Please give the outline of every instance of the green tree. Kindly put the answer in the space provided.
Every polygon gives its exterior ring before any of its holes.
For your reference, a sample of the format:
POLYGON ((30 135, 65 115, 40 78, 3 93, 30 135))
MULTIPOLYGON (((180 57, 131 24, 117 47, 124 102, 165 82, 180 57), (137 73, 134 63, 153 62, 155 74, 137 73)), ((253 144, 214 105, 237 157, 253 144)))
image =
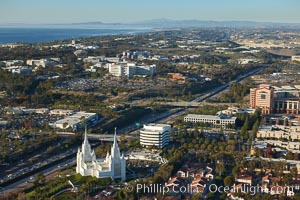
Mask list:
POLYGON ((216 194, 212 192, 209 192, 207 196, 209 200, 215 200, 216 198, 216 194))
POLYGON ((201 199, 201 193, 197 193, 193 194, 193 195, 191 199, 192 200, 197 200, 201 199))
POLYGON ((224 186, 231 186, 234 182, 234 178, 231 176, 226 176, 224 179, 224 186))
POLYGON ((244 124, 241 129, 241 135, 242 135, 244 139, 248 139, 249 137, 248 132, 249 122, 249 118, 247 117, 244 123, 244 124))
POLYGON ((35 186, 43 185, 45 183, 46 179, 44 175, 40 173, 38 173, 35 177, 35 179, 33 183, 35 186))
POLYGON ((225 171, 225 166, 224 162, 218 162, 216 166, 216 172, 219 173, 219 176, 223 176, 222 175, 225 171))
POLYGON ((199 129, 197 124, 195 124, 194 129, 194 135, 195 137, 199 137, 199 133, 200 135, 199 130, 199 129))
POLYGON ((235 166, 232 170, 232 175, 236 178, 240 172, 240 168, 237 166, 235 166))
POLYGON ((292 176, 293 177, 297 177, 298 171, 297 172, 297 167, 293 166, 290 168, 290 172, 292 176))
POLYGON ((283 180, 283 184, 287 185, 291 185, 292 181, 293 183, 293 178, 292 174, 288 173, 289 174, 284 174, 283 177, 282 182, 283 180))
POLYGON ((251 133, 251 139, 254 139, 256 136, 257 130, 258 132, 259 125, 259 121, 258 118, 253 126, 251 133))
POLYGON ((294 156, 292 152, 288 151, 286 155, 286 159, 289 160, 293 160, 294 156))
POLYGON ((65 132, 66 130, 66 126, 67 128, 68 124, 66 121, 64 124, 63 122, 63 128, 65 132))

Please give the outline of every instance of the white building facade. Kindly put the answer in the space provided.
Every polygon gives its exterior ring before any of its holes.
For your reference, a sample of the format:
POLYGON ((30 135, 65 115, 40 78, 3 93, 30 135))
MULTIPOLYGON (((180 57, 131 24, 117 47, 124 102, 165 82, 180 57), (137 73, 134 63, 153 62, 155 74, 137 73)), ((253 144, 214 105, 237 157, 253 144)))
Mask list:
MULTIPOLYGON (((97 122, 98 119, 99 121, 99 115, 96 113, 90 113, 82 111, 80 112, 75 112, 69 111, 71 112, 66 112, 66 114, 67 116, 53 123, 49 123, 49 126, 53 128, 63 129, 72 128, 73 130, 77 130, 83 127, 83 123, 85 121, 90 124, 93 124, 97 122), (71 115, 67 115, 68 113, 71 115)), ((60 110, 56 110, 52 112, 54 113, 56 112, 61 115, 63 114, 63 109, 61 113, 59 113, 60 110)), ((50 114, 52 114, 51 112, 53 111, 50 111, 50 114)))
POLYGON ((137 65, 134 63, 120 62, 118 63, 109 65, 109 74, 111 74, 113 76, 120 77, 124 77, 131 78, 134 76, 141 76, 152 75, 156 73, 156 65, 137 65))
POLYGON ((118 146, 116 132, 114 136, 114 141, 111 149, 111 153, 107 152, 106 158, 97 159, 94 150, 92 150, 87 137, 87 131, 85 131, 85 135, 83 144, 81 149, 78 149, 77 156, 77 161, 76 172, 84 176, 91 176, 99 178, 106 178, 110 177, 112 180, 117 179, 126 180, 126 161, 123 155, 124 154, 120 155, 120 151, 118 146))
POLYGON ((224 127, 224 128, 228 125, 230 124, 235 125, 236 119, 238 118, 234 117, 230 117, 222 115, 201 115, 193 114, 189 114, 184 117, 184 122, 201 123, 206 123, 214 125, 218 125, 224 127))
POLYGON ((166 124, 146 124, 148 125, 144 125, 143 128, 140 132, 140 143, 141 145, 146 147, 149 146, 154 146, 159 148, 163 148, 170 143, 170 136, 171 126, 166 124))

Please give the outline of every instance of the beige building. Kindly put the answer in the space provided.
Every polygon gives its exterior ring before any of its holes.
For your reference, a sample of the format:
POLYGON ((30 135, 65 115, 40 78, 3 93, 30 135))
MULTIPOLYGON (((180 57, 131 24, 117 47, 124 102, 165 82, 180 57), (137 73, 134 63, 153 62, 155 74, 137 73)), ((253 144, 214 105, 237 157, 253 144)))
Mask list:
POLYGON ((292 141, 300 139, 300 126, 294 126, 288 127, 290 126, 277 125, 275 126, 265 125, 260 127, 257 133, 257 138, 263 139, 264 138, 268 138, 283 139, 292 140, 292 141))
POLYGON ((300 62, 300 56, 292 56, 291 59, 293 61, 295 61, 300 62))
POLYGON ((271 85, 266 84, 262 84, 257 88, 251 88, 250 91, 250 104, 252 109, 260 108, 262 112, 262 114, 270 114, 272 111, 272 100, 274 95, 274 91, 272 87, 271 89, 271 85))
POLYGON ((254 109, 260 108, 263 114, 281 113, 299 115, 300 99, 300 87, 298 86, 290 87, 292 86, 284 86, 280 87, 272 86, 268 84, 262 84, 255 88, 251 88, 250 91, 250 106, 253 110, 254 109))

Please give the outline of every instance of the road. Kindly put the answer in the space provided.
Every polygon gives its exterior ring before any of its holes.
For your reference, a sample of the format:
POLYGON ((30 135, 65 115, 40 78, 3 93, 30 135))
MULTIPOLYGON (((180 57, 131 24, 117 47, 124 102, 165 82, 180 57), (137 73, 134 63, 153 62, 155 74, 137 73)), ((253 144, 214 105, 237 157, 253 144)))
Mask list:
MULTIPOLYGON (((5 193, 10 192, 16 189, 20 188, 24 188, 28 183, 28 182, 33 181, 32 177, 34 177, 34 175, 20 180, 7 186, 3 188, 3 192, 5 193)), ((58 164, 41 171, 40 173, 44 174, 46 176, 58 170, 59 170, 64 167, 71 165, 75 163, 75 159, 73 158, 70 159, 65 161, 64 161, 58 164)))
MULTIPOLYGON (((197 98, 191 101, 192 102, 197 102, 202 103, 200 102, 205 102, 206 99, 219 95, 224 92, 229 88, 230 84, 231 83, 227 83, 214 89, 208 93, 197 98)), ((183 115, 187 113, 187 109, 184 109, 167 117, 163 119, 157 121, 157 123, 164 123, 177 117, 183 115)), ((256 69, 241 76, 232 81, 239 82, 246 78, 250 76, 258 73, 264 67, 260 67, 262 68, 256 69)))
MULTIPOLYGON (((203 102, 205 101, 197 102, 190 102, 183 101, 179 102, 159 102, 156 104, 163 105, 167 105, 177 107, 186 107, 190 108, 191 107, 208 106, 215 105, 215 103, 203 102)), ((218 103, 218 105, 223 106, 229 106, 229 107, 235 104, 236 103, 218 103)))
MULTIPOLYGON (((161 114, 157 116, 153 116, 140 122, 141 124, 146 123, 154 122, 157 123, 164 123, 177 117, 178 117, 187 113, 187 109, 181 108, 176 108, 161 114)), ((230 83, 227 83, 215 89, 204 95, 193 100, 192 102, 202 102, 211 97, 215 95, 218 95, 225 91, 230 85, 230 83)), ((72 164, 70 163, 75 162, 75 155, 74 158, 64 161, 46 169, 38 173, 42 173, 46 175, 60 169, 62 166, 72 164)), ((139 128, 134 124, 132 124, 127 127, 122 129, 118 129, 118 134, 126 132, 128 132, 128 136, 136 137, 138 136, 139 128)), ((25 185, 30 179, 30 177, 28 177, 4 187, 4 192, 12 191, 14 189, 19 188, 25 185)), ((261 69, 257 69, 250 72, 235 79, 234 81, 238 82, 254 74, 258 73, 261 69)), ((106 138, 109 136, 105 136, 106 138)), ((104 135, 101 136, 104 137, 104 135)))

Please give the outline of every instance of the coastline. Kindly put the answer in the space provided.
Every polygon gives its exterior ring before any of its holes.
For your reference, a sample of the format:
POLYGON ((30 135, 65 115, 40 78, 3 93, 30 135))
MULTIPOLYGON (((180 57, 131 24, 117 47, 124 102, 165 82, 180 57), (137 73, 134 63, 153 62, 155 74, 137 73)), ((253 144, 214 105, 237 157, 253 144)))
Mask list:
POLYGON ((75 27, 0 27, 0 44, 8 44, 23 43, 27 44, 30 43, 34 44, 68 40, 80 38, 99 37, 103 36, 116 35, 129 35, 134 34, 145 33, 155 31, 152 29, 147 27, 143 28, 139 27, 103 27, 99 28, 99 27, 95 28, 91 27, 83 27, 79 28, 75 27))

